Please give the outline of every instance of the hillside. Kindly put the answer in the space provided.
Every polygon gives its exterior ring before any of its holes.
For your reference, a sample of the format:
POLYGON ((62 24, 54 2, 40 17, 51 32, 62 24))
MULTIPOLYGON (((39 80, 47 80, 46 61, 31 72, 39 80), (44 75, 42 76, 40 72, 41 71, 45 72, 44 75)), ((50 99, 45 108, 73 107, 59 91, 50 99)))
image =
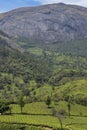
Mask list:
POLYGON ((36 101, 44 101, 49 94, 50 96, 52 92, 53 97, 52 95, 53 100, 67 100, 68 96, 72 96, 73 95, 76 102, 81 104, 86 105, 87 98, 86 91, 86 87, 87 81, 86 83, 87 77, 87 58, 78 57, 70 56, 66 56, 62 54, 62 55, 58 53, 54 53, 50 51, 42 51, 42 53, 38 53, 34 52, 33 54, 29 53, 22 53, 16 50, 9 49, 5 47, 1 47, 3 48, 0 48, 0 98, 3 99, 7 99, 11 102, 17 102, 17 101, 21 94, 22 94, 27 97, 27 101, 29 102, 36 101), (80 102, 76 101, 80 98, 80 102))
POLYGON ((16 50, 20 50, 18 51, 23 52, 23 48, 20 47, 15 41, 10 38, 12 37, 10 37, 4 32, 0 30, 0 47, 5 47, 9 49, 16 50))

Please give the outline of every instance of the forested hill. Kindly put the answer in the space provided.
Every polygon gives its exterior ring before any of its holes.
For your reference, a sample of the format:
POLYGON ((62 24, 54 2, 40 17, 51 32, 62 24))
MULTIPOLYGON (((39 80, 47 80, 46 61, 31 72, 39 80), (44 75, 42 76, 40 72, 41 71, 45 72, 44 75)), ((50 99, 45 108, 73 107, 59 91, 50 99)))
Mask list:
POLYGON ((7 98, 6 95, 6 94, 3 93, 4 90, 7 94, 9 90, 11 93, 8 94, 8 98, 10 98, 9 94, 13 93, 16 97, 17 92, 20 96, 19 91, 15 92, 16 90, 20 90, 22 93, 22 90, 27 89, 26 85, 27 87, 28 85, 30 80, 34 80, 38 85, 36 86, 41 86, 41 83, 46 82, 47 82, 49 78, 51 75, 51 68, 49 67, 50 65, 48 60, 43 57, 42 58, 35 56, 31 54, 27 54, 28 56, 28 57, 24 54, 16 50, 10 50, 5 46, 6 47, 1 47, 0 50, 0 91, 1 89, 0 93, 5 94, 2 96, 6 96, 4 97, 7 98), (6 88, 6 92, 5 90, 6 88))
POLYGON ((56 100, 55 98, 60 99, 62 100, 65 96, 65 100, 66 100, 69 94, 73 94, 75 96, 75 100, 78 101, 77 99, 80 98, 83 103, 84 104, 85 104, 86 96, 86 91, 84 91, 84 89, 86 90, 87 69, 87 58, 68 56, 62 55, 58 53, 54 53, 50 51, 42 51, 42 53, 40 55, 28 53, 22 53, 16 50, 12 50, 5 47, 1 47, 0 50, 0 98, 3 99, 7 99, 11 102, 17 102, 18 97, 22 94, 29 97, 28 101, 36 101, 45 100, 45 99, 49 93, 50 94, 52 90, 54 94, 53 98, 56 100), (61 91, 63 93, 65 92, 66 94, 65 95, 61 95, 61 91), (80 91, 81 88, 83 91, 80 91), (75 90, 73 93, 73 89, 75 90), (53 90, 58 89, 55 91, 53 90), (83 83, 83 87, 82 85, 83 83), (76 84, 76 88, 75 86, 76 84))

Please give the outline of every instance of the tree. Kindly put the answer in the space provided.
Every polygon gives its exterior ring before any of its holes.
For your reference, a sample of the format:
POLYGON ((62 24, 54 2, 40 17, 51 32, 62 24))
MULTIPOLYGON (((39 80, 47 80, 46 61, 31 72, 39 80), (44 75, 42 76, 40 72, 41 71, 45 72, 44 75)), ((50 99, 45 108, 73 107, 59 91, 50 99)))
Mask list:
POLYGON ((9 110, 10 116, 12 112, 12 107, 10 105, 9 110))
POLYGON ((48 95, 46 102, 46 104, 48 107, 48 109, 51 103, 51 99, 48 95))
POLYGON ((19 104, 21 111, 22 114, 23 107, 25 106, 25 103, 23 95, 22 95, 19 100, 19 104))
POLYGON ((69 117, 70 117, 71 106, 70 102, 68 102, 67 107, 68 107, 69 117))
POLYGON ((56 111, 54 107, 52 109, 52 115, 56 117, 57 117, 58 120, 60 124, 60 130, 63 130, 63 125, 61 117, 57 111, 56 111))
POLYGON ((0 113, 3 114, 7 111, 8 111, 10 107, 9 108, 9 103, 4 101, 0 101, 0 113))
POLYGON ((63 130, 63 126, 62 121, 60 116, 57 116, 58 119, 60 124, 60 130, 63 130))
POLYGON ((71 112, 70 114, 71 110, 71 104, 75 101, 73 100, 73 96, 74 95, 68 97, 68 104, 67 104, 69 116, 70 118, 71 112))

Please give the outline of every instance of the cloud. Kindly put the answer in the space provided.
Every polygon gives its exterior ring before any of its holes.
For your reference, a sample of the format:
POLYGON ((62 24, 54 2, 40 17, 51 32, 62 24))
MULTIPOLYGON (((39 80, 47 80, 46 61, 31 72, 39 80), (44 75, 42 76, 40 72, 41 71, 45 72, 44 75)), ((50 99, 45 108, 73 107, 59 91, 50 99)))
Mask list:
POLYGON ((87 7, 87 0, 76 0, 74 3, 72 0, 71 4, 74 4, 83 6, 87 7))
POLYGON ((36 0, 34 1, 38 1, 42 3, 43 4, 47 4, 54 3, 58 3, 60 1, 56 0, 36 0))
POLYGON ((49 4, 62 2, 63 3, 70 4, 79 5, 87 7, 87 0, 36 0, 34 1, 38 1, 42 4, 49 4))

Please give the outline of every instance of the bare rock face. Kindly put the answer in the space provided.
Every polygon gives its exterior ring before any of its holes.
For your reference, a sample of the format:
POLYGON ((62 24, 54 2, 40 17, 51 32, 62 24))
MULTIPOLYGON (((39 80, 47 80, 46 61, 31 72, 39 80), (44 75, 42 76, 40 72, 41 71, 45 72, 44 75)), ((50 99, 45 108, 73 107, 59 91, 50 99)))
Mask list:
POLYGON ((31 41, 41 41, 45 43, 52 43, 60 41, 66 41, 82 39, 87 38, 87 8, 82 7, 78 6, 70 5, 66 5, 62 3, 58 3, 60 4, 55 4, 47 5, 36 7, 27 7, 16 9, 12 11, 2 14, 0 14, 0 30, 4 31, 5 32, 10 36, 15 37, 17 38, 22 37, 29 39, 31 41))
POLYGON ((6 47, 10 49, 11 51, 11 49, 21 51, 19 52, 23 52, 25 50, 22 48, 13 40, 5 33, 0 30, 0 47, 3 46, 1 47, 6 47))

